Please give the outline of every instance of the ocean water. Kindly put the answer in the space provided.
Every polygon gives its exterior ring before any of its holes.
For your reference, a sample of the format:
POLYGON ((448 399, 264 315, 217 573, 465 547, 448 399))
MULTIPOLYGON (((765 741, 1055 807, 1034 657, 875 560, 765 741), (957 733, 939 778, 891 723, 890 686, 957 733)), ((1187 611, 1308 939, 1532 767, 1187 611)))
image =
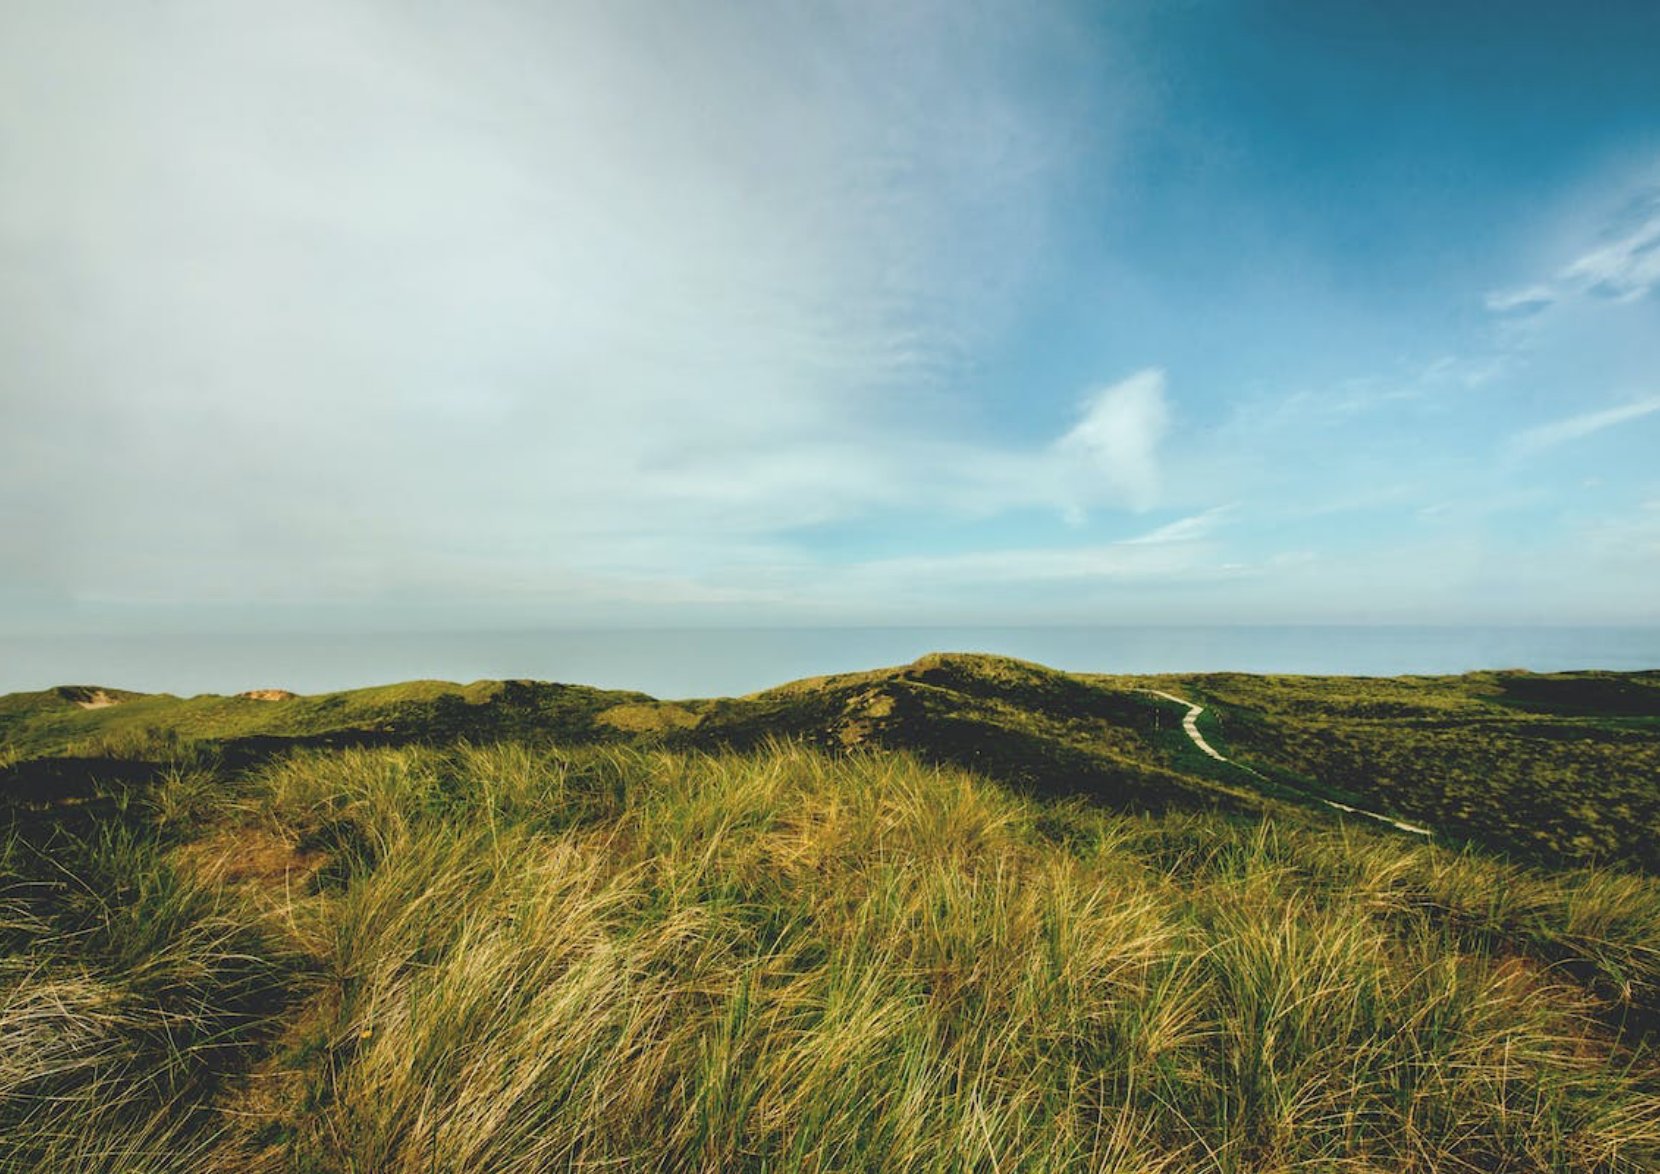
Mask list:
POLYGON ((741 694, 807 676, 902 664, 931 651, 989 651, 1076 671, 1127 673, 1225 671, 1360 675, 1445 674, 1486 668, 1660 670, 1660 627, 1543 627, 1251 626, 1205 627, 1127 627, 634 629, 443 633, 0 637, 0 694, 74 682, 187 695, 270 687, 315 692, 416 679, 530 678, 633 689, 668 698, 741 694))

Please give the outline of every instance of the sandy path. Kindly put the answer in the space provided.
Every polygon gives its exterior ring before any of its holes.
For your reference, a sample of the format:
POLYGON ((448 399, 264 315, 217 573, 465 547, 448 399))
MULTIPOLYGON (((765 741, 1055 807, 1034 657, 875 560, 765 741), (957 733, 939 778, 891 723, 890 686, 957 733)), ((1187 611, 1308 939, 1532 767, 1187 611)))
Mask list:
MULTIPOLYGON (((1187 707, 1187 712, 1183 719, 1183 729, 1198 749, 1217 761, 1228 763, 1259 777, 1263 777, 1257 772, 1224 756, 1207 742, 1197 728, 1197 720, 1205 707, 1162 690, 1148 689, 1149 693, 1187 707)), ((1320 798, 1321 802, 1332 808, 1351 814, 1361 816, 1384 823, 1408 833, 1427 837, 1433 834, 1430 829, 1402 822, 1381 814, 1357 808, 1328 799, 1320 798)))
POLYGON ((1226 762, 1231 761, 1209 745, 1197 728, 1197 720, 1204 707, 1169 693, 1159 690, 1148 690, 1153 694, 1181 705, 1188 706, 1188 710, 1183 720, 1183 729, 1198 748, 1217 761, 1226 762))

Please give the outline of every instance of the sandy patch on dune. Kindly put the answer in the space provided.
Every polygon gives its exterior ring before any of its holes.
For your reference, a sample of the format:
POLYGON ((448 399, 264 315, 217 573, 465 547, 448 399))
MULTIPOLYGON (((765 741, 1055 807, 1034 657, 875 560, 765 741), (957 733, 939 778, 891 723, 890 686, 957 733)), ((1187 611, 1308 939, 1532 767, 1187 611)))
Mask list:
POLYGON ((298 695, 290 691, 282 689, 269 688, 244 691, 236 694, 236 698, 265 702, 274 702, 295 699, 298 695))

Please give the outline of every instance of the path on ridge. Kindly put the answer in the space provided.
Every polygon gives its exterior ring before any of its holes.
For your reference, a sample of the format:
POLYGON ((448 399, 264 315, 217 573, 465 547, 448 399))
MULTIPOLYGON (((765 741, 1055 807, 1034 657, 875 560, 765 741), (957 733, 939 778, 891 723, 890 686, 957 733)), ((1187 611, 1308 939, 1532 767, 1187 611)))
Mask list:
MULTIPOLYGON (((1252 768, 1224 756, 1207 742, 1198 728, 1197 721, 1205 707, 1159 689, 1146 689, 1153 695, 1187 707, 1182 725, 1185 732, 1197 748, 1216 761, 1226 763, 1266 781, 1265 777, 1252 768)), ((1328 806, 1347 813, 1366 817, 1389 825, 1408 833, 1428 837, 1434 834, 1430 829, 1402 822, 1387 816, 1316 796, 1312 796, 1328 806)))

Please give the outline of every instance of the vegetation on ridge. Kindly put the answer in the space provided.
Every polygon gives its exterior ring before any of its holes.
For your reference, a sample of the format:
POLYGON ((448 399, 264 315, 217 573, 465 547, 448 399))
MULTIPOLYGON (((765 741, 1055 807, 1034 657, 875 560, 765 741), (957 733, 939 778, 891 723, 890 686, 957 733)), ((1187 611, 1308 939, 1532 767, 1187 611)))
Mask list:
POLYGON ((634 744, 689 750, 751 747, 781 736, 839 752, 856 747, 892 748, 968 769, 1037 795, 1078 795, 1121 809, 1267 811, 1289 804, 1331 814, 1319 800, 1331 799, 1431 827, 1451 843, 1468 841, 1528 861, 1660 868, 1660 673, 1480 673, 1461 677, 1384 679, 1208 675, 1139 677, 1069 674, 1002 657, 938 653, 898 668, 801 681, 742 698, 661 701, 642 694, 529 681, 419 682, 275 701, 239 697, 142 695, 84 686, 0 698, 0 803, 56 804, 122 783, 141 785, 172 765, 203 765, 231 773, 297 748, 515 741, 531 745, 634 744), (1162 688, 1206 705, 1199 727, 1238 764, 1217 763, 1198 751, 1180 730, 1182 710, 1148 692, 1162 688), (94 691, 118 703, 86 707, 94 691))

